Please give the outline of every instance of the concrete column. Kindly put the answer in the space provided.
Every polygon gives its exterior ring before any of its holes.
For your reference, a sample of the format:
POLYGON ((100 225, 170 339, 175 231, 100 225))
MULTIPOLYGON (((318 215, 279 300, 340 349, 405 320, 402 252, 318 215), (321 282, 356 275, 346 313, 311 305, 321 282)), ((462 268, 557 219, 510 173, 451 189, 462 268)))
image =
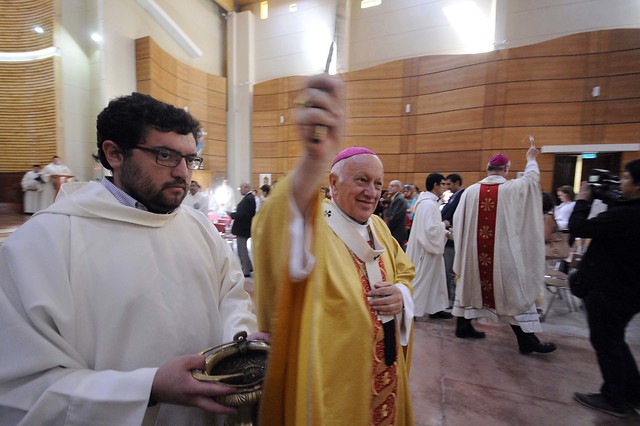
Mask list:
MULTIPOLYGON (((228 69, 227 78, 228 84, 227 139, 227 178, 231 186, 236 189, 241 181, 252 182, 252 148, 252 114, 253 86, 255 82, 254 49, 255 40, 254 33, 254 16, 251 11, 228 14, 227 34, 228 46, 227 52, 228 69)), ((237 199, 241 196, 235 191, 237 199)))

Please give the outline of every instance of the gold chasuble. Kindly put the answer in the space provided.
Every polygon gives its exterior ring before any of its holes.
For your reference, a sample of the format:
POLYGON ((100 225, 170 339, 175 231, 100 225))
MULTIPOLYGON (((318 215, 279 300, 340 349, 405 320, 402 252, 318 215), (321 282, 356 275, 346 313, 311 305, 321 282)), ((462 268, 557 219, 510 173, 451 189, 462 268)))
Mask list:
MULTIPOLYGON (((414 425, 409 390, 409 357, 412 339, 411 329, 408 347, 401 347, 398 328, 401 321, 396 321, 397 360, 390 366, 385 365, 382 323, 369 306, 366 294, 370 288, 366 263, 351 251, 325 221, 320 195, 313 206, 311 251, 316 260, 308 279, 293 283, 289 276, 289 238, 291 181, 288 177, 281 181, 260 209, 253 222, 252 233, 254 241, 256 311, 260 330, 272 332, 272 342, 260 412, 260 424, 265 425, 414 425)), ((380 253, 376 261, 384 281, 405 285, 410 289, 414 268, 381 219, 374 215, 370 221, 380 253)))

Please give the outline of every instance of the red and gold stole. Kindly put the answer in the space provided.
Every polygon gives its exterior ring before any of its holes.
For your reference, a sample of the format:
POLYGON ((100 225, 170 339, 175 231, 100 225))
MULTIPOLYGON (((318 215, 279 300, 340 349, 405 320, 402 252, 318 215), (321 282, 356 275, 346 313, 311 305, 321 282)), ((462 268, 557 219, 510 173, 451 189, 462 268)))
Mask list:
POLYGON ((496 219, 499 185, 488 185, 482 184, 480 188, 477 230, 477 237, 476 235, 479 268, 483 306, 489 308, 495 308, 494 283, 494 274, 493 276, 496 219))
MULTIPOLYGON (((371 411, 372 415, 371 419, 372 425, 380 426, 393 425, 396 414, 397 386, 397 361, 390 366, 386 366, 384 352, 384 336, 382 322, 375 313, 373 309, 369 306, 370 315, 374 329, 374 342, 372 386, 371 411)), ((372 290, 369 281, 365 273, 365 263, 352 254, 353 259, 358 269, 363 291, 363 296, 367 301, 367 293, 372 290)), ((386 282, 387 276, 386 271, 381 257, 379 257, 378 262, 382 276, 382 280, 386 282)), ((396 342, 397 353, 401 353, 396 342)))

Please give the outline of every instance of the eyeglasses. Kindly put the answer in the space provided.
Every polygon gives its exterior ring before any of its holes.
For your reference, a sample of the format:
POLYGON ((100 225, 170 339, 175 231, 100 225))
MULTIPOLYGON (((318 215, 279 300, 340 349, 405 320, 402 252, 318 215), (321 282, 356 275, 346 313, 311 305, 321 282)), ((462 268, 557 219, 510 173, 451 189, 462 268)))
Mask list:
POLYGON ((137 146, 132 148, 156 154, 156 163, 159 165, 169 167, 176 167, 184 157, 188 169, 193 170, 199 169, 203 162, 203 158, 196 155, 183 155, 176 151, 165 148, 148 148, 140 146, 137 146))

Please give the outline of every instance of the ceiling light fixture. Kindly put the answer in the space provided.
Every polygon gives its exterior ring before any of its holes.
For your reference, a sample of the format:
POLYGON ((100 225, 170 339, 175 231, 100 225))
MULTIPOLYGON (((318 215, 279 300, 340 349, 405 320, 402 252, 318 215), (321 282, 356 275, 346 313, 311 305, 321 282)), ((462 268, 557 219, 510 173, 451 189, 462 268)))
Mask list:
POLYGON ((361 7, 362 9, 371 7, 378 6, 382 3, 382 0, 361 0, 361 7))
POLYGON ((36 26, 34 27, 33 28, 33 29, 36 33, 41 34, 43 34, 45 32, 43 28, 40 26, 36 26))
POLYGON ((58 55, 58 49, 55 47, 49 47, 49 48, 28 52, 0 52, 0 62, 25 62, 38 60, 48 58, 53 56, 58 55))

